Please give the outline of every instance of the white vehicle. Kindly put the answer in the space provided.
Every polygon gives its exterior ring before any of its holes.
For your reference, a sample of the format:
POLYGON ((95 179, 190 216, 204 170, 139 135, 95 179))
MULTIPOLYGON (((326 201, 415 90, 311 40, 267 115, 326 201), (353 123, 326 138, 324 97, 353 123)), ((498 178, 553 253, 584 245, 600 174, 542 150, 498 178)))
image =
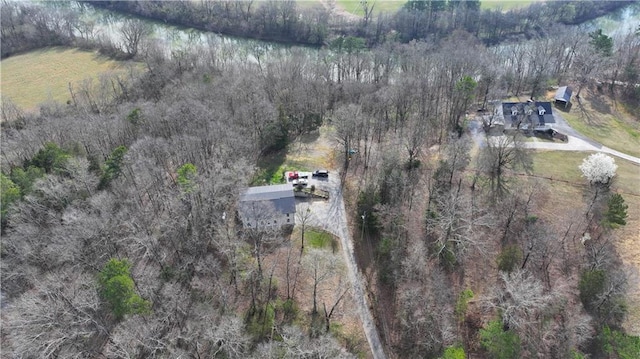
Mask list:
POLYGON ((296 179, 292 181, 293 186, 306 186, 308 185, 308 181, 307 179, 299 178, 301 179, 296 179))

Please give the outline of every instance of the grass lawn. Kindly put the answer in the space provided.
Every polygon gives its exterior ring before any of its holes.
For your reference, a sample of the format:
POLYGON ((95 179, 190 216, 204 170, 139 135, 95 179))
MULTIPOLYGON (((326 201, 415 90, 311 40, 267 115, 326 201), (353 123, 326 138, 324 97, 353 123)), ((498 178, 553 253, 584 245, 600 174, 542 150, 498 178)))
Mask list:
MULTIPOLYGON (((569 113, 558 109, 560 115, 576 130, 582 134, 608 147, 636 157, 640 157, 640 117, 629 112, 621 105, 616 106, 609 97, 588 89, 583 89, 581 96, 581 105, 574 99, 569 113)), ((547 99, 552 99, 555 92, 551 91, 546 95, 547 99)))
POLYGON ((287 149, 263 156, 258 161, 259 165, 256 173, 250 182, 250 186, 285 183, 283 172, 291 170, 304 171, 311 171, 322 168, 333 168, 333 161, 334 145, 331 139, 332 134, 332 130, 323 125, 320 129, 304 135, 294 141, 288 145, 287 149))
MULTIPOLYGON (((394 13, 400 9, 407 2, 403 0, 395 0, 373 1, 369 1, 375 4, 373 10, 374 15, 380 13, 394 13)), ((348 12, 359 16, 363 16, 364 12, 361 7, 359 0, 336 0, 336 5, 348 12)))
POLYGON ((640 157, 640 126, 631 123, 613 114, 587 113, 591 111, 588 108, 584 114, 578 109, 572 109, 570 113, 562 113, 562 115, 572 127, 581 133, 608 147, 636 157, 640 157))
POLYGON ((54 47, 9 57, 0 62, 0 90, 3 97, 9 98, 17 105, 24 110, 36 110, 39 104, 51 100, 62 102, 70 101, 70 96, 68 87, 70 82, 75 85, 88 78, 97 80, 99 74, 116 70, 121 67, 122 63, 100 56, 93 52, 61 47, 54 47))
POLYGON ((255 186, 286 183, 283 173, 290 170, 305 171, 311 171, 311 170, 304 161, 299 161, 288 156, 286 150, 283 150, 264 156, 260 159, 257 173, 251 180, 250 185, 255 186))
POLYGON ((309 229, 305 231, 305 240, 308 245, 313 248, 324 249, 335 249, 337 246, 337 242, 335 238, 329 233, 325 231, 318 229, 309 229))
MULTIPOLYGON (((533 154, 534 166, 534 175, 539 176, 550 177, 556 180, 567 181, 577 185, 582 185, 586 186, 588 183, 582 174, 578 166, 582 164, 582 160, 594 152, 553 151, 537 151, 533 154)), ((618 166, 617 173, 614 184, 614 189, 618 189, 626 193, 631 193, 640 196, 640 187, 637 186, 640 181, 640 167, 630 162, 620 158, 614 157, 615 161, 618 166)))
POLYGON ((323 7, 322 2, 319 0, 295 0, 296 4, 299 9, 310 9, 316 7, 323 7))
POLYGON ((528 6, 534 2, 543 0, 495 0, 483 1, 481 0, 481 9, 489 9, 494 10, 499 9, 506 10, 510 10, 518 8, 523 8, 528 6))

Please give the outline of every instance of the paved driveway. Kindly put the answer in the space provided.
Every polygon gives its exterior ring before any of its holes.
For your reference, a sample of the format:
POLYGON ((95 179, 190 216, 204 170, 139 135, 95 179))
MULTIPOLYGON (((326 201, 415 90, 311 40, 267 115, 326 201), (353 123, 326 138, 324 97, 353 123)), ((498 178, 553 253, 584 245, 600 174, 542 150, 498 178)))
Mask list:
MULTIPOLYGON (((554 111, 554 118, 556 122, 552 127, 560 132, 568 136, 568 141, 564 143, 557 142, 537 141, 534 136, 534 142, 524 142, 524 147, 535 149, 543 149, 565 151, 593 151, 606 153, 632 162, 640 165, 640 158, 632 156, 616 150, 607 147, 581 134, 575 130, 564 120, 560 114, 554 111)), ((484 146, 486 139, 481 122, 477 120, 469 121, 469 127, 472 138, 480 147, 484 146)))

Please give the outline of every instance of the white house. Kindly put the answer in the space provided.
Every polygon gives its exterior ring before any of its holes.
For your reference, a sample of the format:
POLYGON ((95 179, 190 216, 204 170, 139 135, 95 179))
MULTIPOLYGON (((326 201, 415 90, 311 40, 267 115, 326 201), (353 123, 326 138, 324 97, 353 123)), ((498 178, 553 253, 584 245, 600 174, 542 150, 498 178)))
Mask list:
POLYGON ((248 188, 240 197, 240 201, 238 207, 238 214, 245 228, 278 228, 284 225, 295 225, 295 201, 292 184, 283 184, 281 185, 274 185, 254 187, 248 188))

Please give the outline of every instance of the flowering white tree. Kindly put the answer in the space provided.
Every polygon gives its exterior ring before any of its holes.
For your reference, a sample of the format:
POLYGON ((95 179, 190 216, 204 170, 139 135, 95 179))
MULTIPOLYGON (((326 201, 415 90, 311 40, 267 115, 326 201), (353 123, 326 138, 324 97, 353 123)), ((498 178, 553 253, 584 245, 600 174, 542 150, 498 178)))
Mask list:
POLYGON ((579 167, 583 174, 583 176, 587 178, 591 184, 600 184, 607 185, 616 174, 617 166, 613 158, 602 153, 595 153, 584 159, 583 162, 579 167))

